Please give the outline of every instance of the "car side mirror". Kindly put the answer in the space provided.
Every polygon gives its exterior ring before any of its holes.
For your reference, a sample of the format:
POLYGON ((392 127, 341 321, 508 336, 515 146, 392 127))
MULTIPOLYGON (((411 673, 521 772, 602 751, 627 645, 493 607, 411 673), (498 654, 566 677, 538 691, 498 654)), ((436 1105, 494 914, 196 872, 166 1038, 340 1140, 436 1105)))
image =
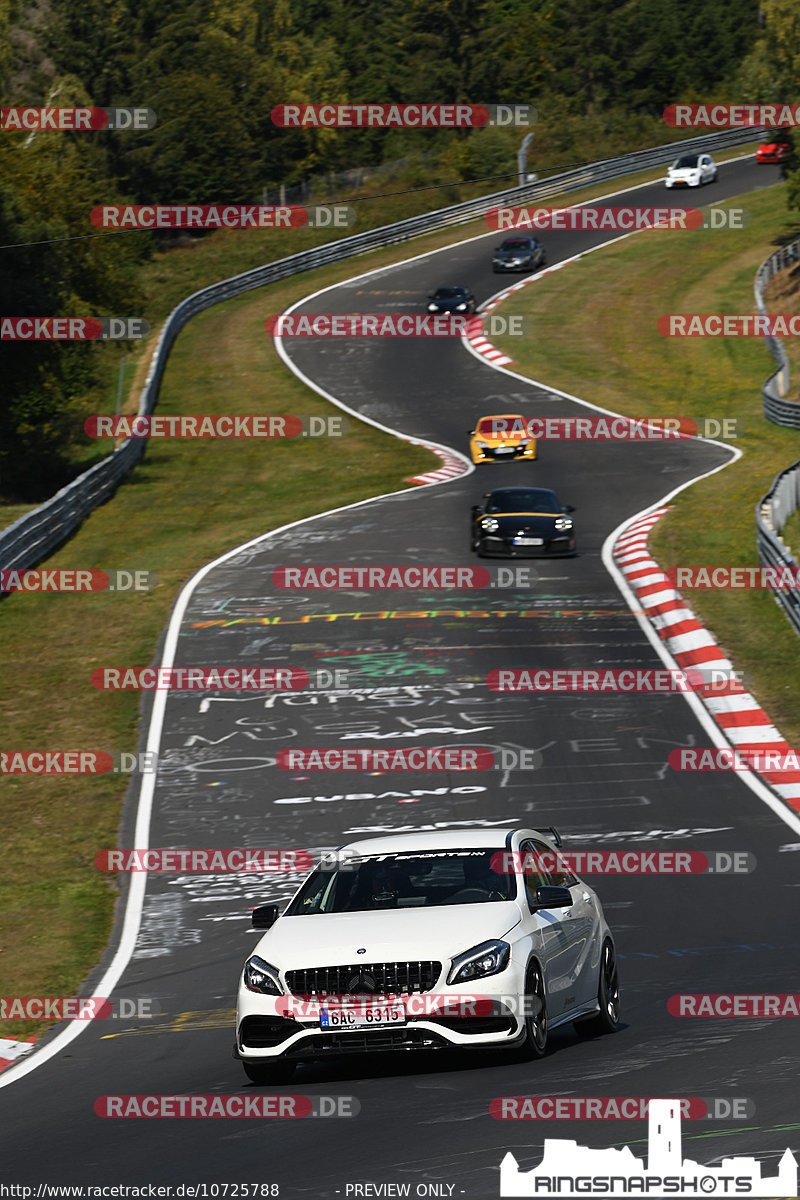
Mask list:
POLYGON ((483 507, 479 505, 474 505, 476 506, 472 506, 472 512, 473 516, 481 515, 484 511, 483 507))
POLYGON ((570 907, 574 904, 569 887, 543 885, 536 888, 536 896, 537 906, 546 909, 566 907, 570 907))
POLYGON ((562 510, 566 513, 571 513, 575 511, 575 506, 571 505, 565 505, 562 510))
POLYGON ((277 920, 279 916, 279 909, 277 905, 271 904, 258 906, 252 910, 251 919, 253 928, 261 930, 265 930, 271 928, 277 920))
POLYGON ((475 435, 476 431, 477 430, 473 429, 467 431, 467 436, 471 437, 475 435))

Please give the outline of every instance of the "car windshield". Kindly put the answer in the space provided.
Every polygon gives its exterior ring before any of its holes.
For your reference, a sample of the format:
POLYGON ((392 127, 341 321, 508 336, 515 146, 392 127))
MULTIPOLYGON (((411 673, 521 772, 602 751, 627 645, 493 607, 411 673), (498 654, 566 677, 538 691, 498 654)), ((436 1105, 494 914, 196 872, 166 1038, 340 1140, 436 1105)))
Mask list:
POLYGON ((695 168, 698 164, 698 155, 687 155, 679 158, 673 165, 673 169, 690 168, 695 168))
POLYGON ((530 244, 526 239, 509 239, 503 242, 500 249, 506 251, 526 250, 529 249, 530 244))
POLYGON ((463 297, 465 289, 456 287, 442 287, 437 289, 434 295, 434 299, 450 299, 463 297))
POLYGON ((495 417, 488 417, 480 420, 476 432, 493 437, 510 436, 522 436, 525 432, 525 423, 522 417, 513 418, 495 417))
POLYGON ((554 493, 545 489, 515 489, 505 492, 494 492, 488 498, 485 509, 487 514, 518 513, 545 513, 560 514, 562 510, 554 493))
POLYGON ((469 903, 496 903, 515 898, 516 876, 495 871, 491 860, 502 853, 496 849, 432 850, 353 857, 334 867, 321 867, 314 871, 286 911, 287 916, 330 913, 347 913, 401 908, 436 907, 469 903))

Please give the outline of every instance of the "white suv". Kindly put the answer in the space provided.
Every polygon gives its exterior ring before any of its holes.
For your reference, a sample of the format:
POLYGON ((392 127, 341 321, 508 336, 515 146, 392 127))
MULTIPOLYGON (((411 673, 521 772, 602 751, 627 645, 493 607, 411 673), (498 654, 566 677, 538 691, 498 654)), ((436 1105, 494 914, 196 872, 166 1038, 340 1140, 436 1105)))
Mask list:
POLYGON ((267 930, 245 962, 238 991, 235 1052, 253 1083, 287 1080, 297 1062, 349 1053, 438 1048, 516 1048, 524 1058, 539 1058, 545 1053, 549 1030, 569 1022, 590 1035, 615 1031, 618 1024, 619 993, 614 942, 595 892, 558 861, 558 832, 547 835, 530 829, 470 830, 385 836, 354 842, 330 854, 306 879, 281 917, 273 904, 253 910, 253 927, 267 930))

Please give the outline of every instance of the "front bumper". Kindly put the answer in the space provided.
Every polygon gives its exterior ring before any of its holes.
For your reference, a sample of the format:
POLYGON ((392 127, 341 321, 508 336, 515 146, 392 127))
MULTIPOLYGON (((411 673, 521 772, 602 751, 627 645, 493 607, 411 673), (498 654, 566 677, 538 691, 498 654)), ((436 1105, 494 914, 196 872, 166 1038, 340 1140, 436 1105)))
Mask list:
POLYGON ((536 460, 536 445, 523 448, 516 448, 513 453, 502 453, 494 448, 483 450, 478 447, 471 447, 471 456, 474 464, 489 462, 510 462, 524 460, 536 460))
POLYGON ((511 965, 498 975, 474 982, 474 986, 457 985, 418 994, 420 1016, 409 1015, 405 1024, 353 1029, 322 1029, 318 1017, 287 1018, 276 1011, 281 997, 264 996, 241 989, 237 1006, 236 1049, 239 1058, 257 1064, 277 1059, 300 1060, 334 1055, 406 1050, 512 1047, 524 1037, 524 1018, 521 1000, 522 981, 515 966, 511 965), (439 995, 451 1001, 462 996, 465 1003, 446 1006, 438 1012, 429 1012, 439 995), (481 1002, 472 1006, 469 999, 478 997, 481 1002))
POLYGON ((477 549, 481 555, 486 557, 523 558, 568 557, 577 553, 575 536, 564 539, 543 539, 542 546, 515 545, 513 539, 487 534, 480 537, 477 549))

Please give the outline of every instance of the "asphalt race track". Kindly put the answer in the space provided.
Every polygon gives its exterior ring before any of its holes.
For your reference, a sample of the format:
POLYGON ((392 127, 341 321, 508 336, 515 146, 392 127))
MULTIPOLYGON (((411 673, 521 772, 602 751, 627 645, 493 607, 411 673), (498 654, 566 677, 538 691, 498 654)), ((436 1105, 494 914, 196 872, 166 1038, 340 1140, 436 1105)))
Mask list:
MULTIPOLYGON (((0 1181, 74 1183, 275 1183, 287 1199, 352 1195, 356 1183, 442 1184, 442 1196, 497 1197, 499 1162, 510 1149, 525 1170, 539 1162, 544 1137, 572 1138, 585 1145, 646 1147, 646 1122, 498 1122, 488 1113, 491 1099, 507 1095, 749 1098, 747 1118, 683 1122, 684 1153, 712 1165, 725 1156, 757 1156, 771 1175, 786 1147, 800 1148, 796 1118, 797 1026, 787 1019, 675 1019, 666 1009, 672 993, 780 993, 796 991, 797 912, 796 833, 731 773, 676 774, 665 764, 670 749, 710 741, 681 695, 499 695, 486 689, 486 675, 497 667, 662 667, 600 559, 604 541, 622 522, 689 480, 728 461, 731 453, 719 444, 679 442, 542 442, 537 463, 485 467, 451 483, 413 490, 322 517, 238 551, 210 570, 195 588, 182 617, 175 664, 190 666, 272 665, 347 671, 346 687, 292 695, 171 693, 166 706, 150 839, 151 846, 331 848, 366 832, 456 826, 559 826, 567 848, 751 851, 758 863, 752 875, 592 877, 617 940, 621 971, 623 1028, 614 1036, 586 1041, 567 1029, 552 1033, 549 1055, 535 1064, 454 1055, 340 1059, 300 1067, 292 1083, 270 1093, 356 1097, 361 1111, 351 1119, 122 1120, 95 1116, 94 1100, 106 1094, 230 1094, 256 1091, 232 1056, 235 989, 242 962, 257 936, 249 927, 249 907, 291 896, 299 876, 150 875, 136 950, 113 996, 154 1000, 155 1017, 95 1022, 45 1065, 0 1089, 0 1181), (524 481, 549 486, 576 509, 579 557, 531 563, 532 586, 470 592, 280 591, 270 579, 276 567, 298 565, 475 565, 468 543, 468 511, 487 487, 524 481), (540 751, 541 768, 477 773, 301 774, 276 767, 276 751, 287 746, 455 745, 540 751)), ((528 415, 586 416, 586 408, 491 370, 454 339, 291 339, 285 346, 300 371, 344 404, 394 428, 465 451, 467 430, 482 413, 520 411, 528 415)), ((468 283, 481 303, 507 283, 491 271, 490 250, 501 238, 491 234, 336 287, 300 306, 310 312, 420 312, 426 293, 442 283, 468 283)), ((746 159, 721 168, 719 182, 688 195, 650 185, 607 204, 709 204, 777 181, 780 170, 746 159)), ((543 232, 550 265, 610 238, 608 234, 543 232)), ((132 796, 120 845, 135 846, 132 796)), ((517 564, 479 560, 490 570, 517 564)))

